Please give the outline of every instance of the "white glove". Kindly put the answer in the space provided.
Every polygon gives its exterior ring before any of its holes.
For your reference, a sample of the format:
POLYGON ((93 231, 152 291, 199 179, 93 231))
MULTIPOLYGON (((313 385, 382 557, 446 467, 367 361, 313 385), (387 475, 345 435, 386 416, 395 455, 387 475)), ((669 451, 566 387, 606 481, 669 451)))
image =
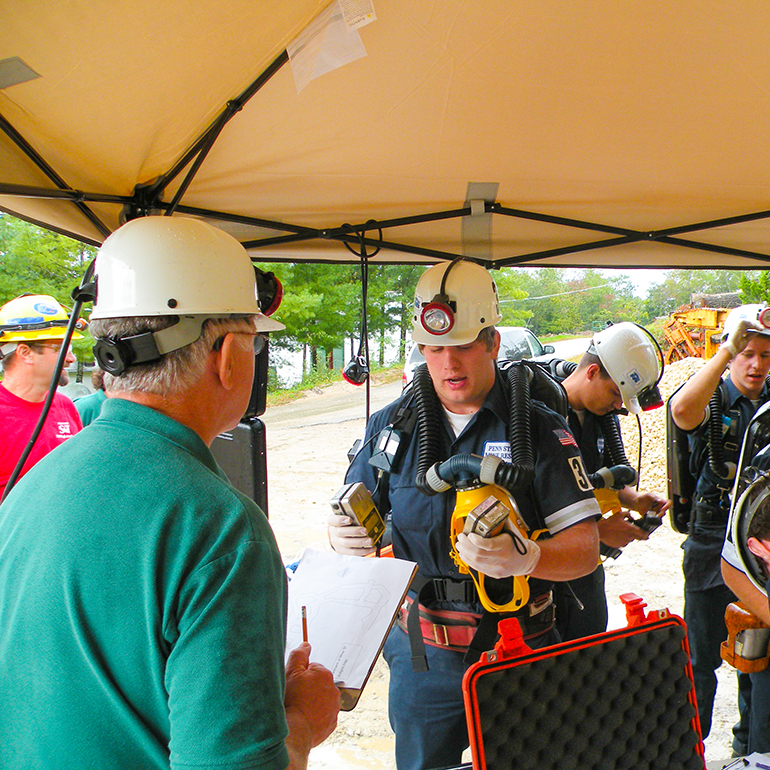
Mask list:
POLYGON ((535 541, 523 537, 511 529, 507 529, 496 537, 486 538, 474 533, 467 535, 462 533, 458 535, 456 547, 458 552, 465 563, 482 574, 495 578, 529 575, 536 567, 540 558, 540 548, 535 541))
POLYGON ((327 519, 329 539, 332 547, 336 552, 345 555, 365 556, 375 550, 372 541, 368 536, 365 528, 360 526, 348 516, 332 513, 327 519))
POLYGON ((752 333, 757 332, 765 331, 764 327, 757 322, 746 320, 741 320, 729 335, 727 340, 722 343, 721 347, 725 348, 730 352, 733 359, 747 346, 752 333))

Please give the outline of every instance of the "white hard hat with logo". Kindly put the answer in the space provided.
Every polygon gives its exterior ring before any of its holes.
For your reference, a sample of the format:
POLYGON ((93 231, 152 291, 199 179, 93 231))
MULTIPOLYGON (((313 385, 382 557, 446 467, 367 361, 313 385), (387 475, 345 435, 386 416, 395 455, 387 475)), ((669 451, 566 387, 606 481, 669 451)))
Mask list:
POLYGON ((659 346, 647 330, 635 323, 623 322, 610 326, 595 335, 587 352, 596 354, 610 377, 619 388, 624 405, 629 412, 636 414, 662 405, 663 401, 657 386, 663 371, 663 361, 659 346))
POLYGON ((443 346, 453 346, 469 344, 475 340, 482 329, 498 324, 501 319, 497 289, 489 272, 482 266, 469 260, 457 259, 451 262, 435 265, 425 271, 419 280, 415 291, 412 340, 420 344, 443 346))
MULTIPOLYGON (((98 252, 95 263, 96 294, 91 320, 147 316, 178 316, 179 322, 170 327, 147 335, 153 340, 142 340, 141 345, 149 344, 150 351, 133 351, 139 358, 128 356, 133 363, 156 360, 159 356, 190 344, 200 336, 202 326, 206 319, 256 315, 256 330, 260 332, 278 331, 286 326, 262 313, 258 302, 255 271, 247 252, 236 239, 219 229, 199 220, 177 217, 153 216, 131 220, 108 237, 98 252)), ((124 369, 114 340, 97 345, 94 351, 102 368, 118 376, 124 369)), ((139 346, 137 341, 128 344, 139 346)))
POLYGON ((762 327, 762 328, 752 332, 764 336, 770 336, 770 309, 763 303, 761 304, 746 304, 732 309, 725 320, 722 336, 723 341, 727 339, 741 321, 749 321, 762 327))

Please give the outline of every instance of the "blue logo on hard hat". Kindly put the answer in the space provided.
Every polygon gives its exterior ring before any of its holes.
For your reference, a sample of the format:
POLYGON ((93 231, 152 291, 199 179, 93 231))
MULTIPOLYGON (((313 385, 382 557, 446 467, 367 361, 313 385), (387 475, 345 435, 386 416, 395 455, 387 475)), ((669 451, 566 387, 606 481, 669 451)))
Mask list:
POLYGON ((48 303, 42 302, 38 302, 33 305, 35 310, 43 315, 55 315, 59 312, 59 308, 55 306, 48 303))

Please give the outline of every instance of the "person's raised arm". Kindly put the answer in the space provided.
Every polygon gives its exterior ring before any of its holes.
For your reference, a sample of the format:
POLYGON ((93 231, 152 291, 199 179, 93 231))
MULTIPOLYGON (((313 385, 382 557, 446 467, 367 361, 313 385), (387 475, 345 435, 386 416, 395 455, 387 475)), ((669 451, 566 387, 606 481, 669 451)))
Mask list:
POLYGON ((752 332, 762 330, 758 324, 743 319, 736 326, 714 356, 705 363, 677 392, 671 399, 671 411, 674 422, 681 430, 690 431, 698 427, 704 420, 706 408, 728 365, 748 344, 752 332))
POLYGON ((286 742, 290 760, 287 770, 306 770, 310 750, 325 740, 335 729, 340 706, 338 689, 334 684, 332 673, 322 665, 309 662, 310 645, 304 642, 290 653, 286 668, 286 678, 285 709, 289 732, 286 742))

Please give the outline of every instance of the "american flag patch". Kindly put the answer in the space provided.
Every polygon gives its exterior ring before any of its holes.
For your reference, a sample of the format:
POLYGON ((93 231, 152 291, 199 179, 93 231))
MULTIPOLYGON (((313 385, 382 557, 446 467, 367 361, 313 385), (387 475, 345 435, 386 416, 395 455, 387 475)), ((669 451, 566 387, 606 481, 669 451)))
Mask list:
POLYGON ((556 429, 552 431, 556 436, 560 443, 564 446, 573 446, 577 448, 577 444, 574 438, 570 432, 566 430, 562 429, 556 429))

